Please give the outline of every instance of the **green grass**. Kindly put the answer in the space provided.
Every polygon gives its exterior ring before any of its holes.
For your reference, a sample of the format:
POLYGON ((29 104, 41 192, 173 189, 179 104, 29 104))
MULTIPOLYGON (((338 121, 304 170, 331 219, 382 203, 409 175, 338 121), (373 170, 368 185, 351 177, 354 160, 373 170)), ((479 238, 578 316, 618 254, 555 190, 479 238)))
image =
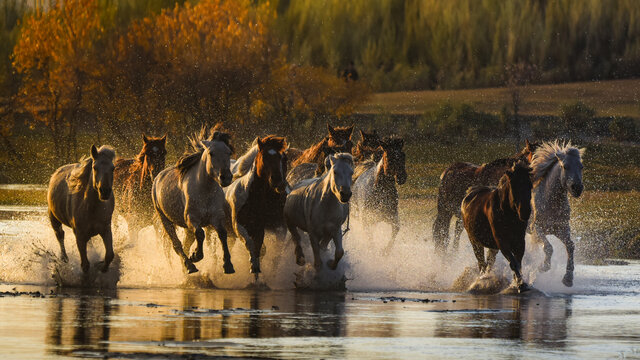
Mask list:
MULTIPOLYGON (((598 116, 623 116, 640 117, 640 80, 636 79, 607 81, 573 83, 550 85, 532 85, 523 90, 523 101, 520 112, 524 115, 558 115, 560 105, 574 102, 579 100, 596 110, 598 116)), ((511 109, 510 92, 505 88, 486 88, 482 89, 417 91, 405 91, 373 94, 368 101, 358 108, 356 112, 372 114, 388 113, 393 114, 422 114, 426 112, 435 110, 440 104, 447 102, 472 104, 479 110, 492 113, 499 113, 503 106, 507 105, 511 109)))

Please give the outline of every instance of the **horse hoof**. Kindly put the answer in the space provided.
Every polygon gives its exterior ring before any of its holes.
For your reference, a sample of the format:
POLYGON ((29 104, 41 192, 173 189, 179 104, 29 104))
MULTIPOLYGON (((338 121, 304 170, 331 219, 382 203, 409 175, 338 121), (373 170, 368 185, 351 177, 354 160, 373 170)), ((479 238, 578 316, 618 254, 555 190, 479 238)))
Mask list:
POLYGON ((257 274, 261 273, 261 270, 259 265, 252 265, 250 271, 252 273, 257 275, 257 274))
POLYGON ((199 271, 196 267, 196 266, 192 264, 188 264, 187 266, 187 270, 189 274, 191 274, 199 271))
POLYGON ((68 263, 69 260, 67 254, 65 253, 66 254, 62 254, 61 259, 62 262, 67 263, 68 263))
POLYGON ((232 264, 230 263, 226 264, 225 263, 223 267, 224 269, 224 273, 227 274, 231 274, 235 273, 235 270, 232 264))
POLYGON ((530 289, 529 285, 525 283, 521 283, 518 287, 518 293, 523 293, 529 291, 530 289))
POLYGON ((545 272, 549 271, 551 267, 550 263, 544 262, 539 268, 539 269, 541 272, 545 272))
POLYGON ((196 252, 194 252, 190 257, 190 261, 194 263, 201 261, 203 258, 203 254, 199 254, 196 252))
POLYGON ((306 262, 305 261, 304 257, 297 257, 296 260, 296 264, 300 266, 304 266, 306 262))
POLYGON ((84 264, 81 264, 82 271, 85 275, 86 274, 89 272, 90 268, 90 267, 89 263, 83 263, 84 264))
POLYGON ((327 266, 332 270, 336 270, 337 266, 338 266, 338 262, 336 262, 332 260, 328 260, 327 262, 327 266))
POLYGON ((562 281, 565 286, 568 287, 572 287, 573 285, 573 274, 571 274, 567 273, 564 277, 562 281))
POLYGON ((108 271, 109 267, 108 265, 103 265, 105 266, 101 267, 100 271, 103 273, 106 273, 108 271))

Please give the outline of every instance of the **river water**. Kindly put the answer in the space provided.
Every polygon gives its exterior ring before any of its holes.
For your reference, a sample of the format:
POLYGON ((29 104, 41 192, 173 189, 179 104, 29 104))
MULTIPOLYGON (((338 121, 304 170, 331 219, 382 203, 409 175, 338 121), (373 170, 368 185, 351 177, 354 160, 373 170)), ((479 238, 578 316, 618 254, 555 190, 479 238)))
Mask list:
MULTIPOLYGON (((540 292, 518 295, 472 295, 463 290, 476 261, 464 240, 458 252, 443 259, 432 253, 433 244, 424 240, 430 221, 404 226, 397 243, 387 255, 383 252, 386 227, 366 232, 355 223, 345 239, 346 256, 336 273, 310 274, 312 269, 295 265, 292 246, 268 237, 263 272, 258 284, 248 272, 247 250, 237 243, 231 248, 236 274, 222 275, 216 241, 206 242, 205 257, 196 275, 185 275, 178 260, 156 238, 152 227, 143 230, 137 244, 128 244, 122 222, 115 224, 117 257, 108 273, 100 274, 93 268, 89 277, 82 277, 72 235, 67 231, 67 248, 71 259, 68 265, 58 261, 58 246, 41 208, 0 208, 0 357, 33 359, 69 357, 143 359, 190 358, 352 358, 381 359, 404 358, 640 358, 640 262, 630 261, 600 266, 577 264, 574 288, 565 288, 561 283, 566 255, 559 242, 551 240, 556 250, 551 272, 537 273, 543 254, 535 244, 528 247, 524 267, 525 279, 540 292)), ((101 242, 95 237, 90 251, 92 263, 97 263, 103 254, 101 242)), ((504 260, 498 259, 497 276, 510 277, 504 260)))

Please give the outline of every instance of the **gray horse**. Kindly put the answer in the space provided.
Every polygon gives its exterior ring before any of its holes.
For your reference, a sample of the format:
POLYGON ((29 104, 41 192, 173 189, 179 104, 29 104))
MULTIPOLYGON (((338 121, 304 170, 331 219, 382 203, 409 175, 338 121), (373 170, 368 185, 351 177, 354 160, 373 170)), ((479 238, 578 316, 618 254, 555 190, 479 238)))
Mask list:
POLYGON ((543 243, 545 258, 541 271, 549 271, 553 249, 547 239, 547 235, 556 235, 566 247, 568 257, 565 276, 562 281, 568 287, 573 286, 574 254, 574 245, 570 235, 570 206, 567 193, 577 198, 581 195, 584 188, 582 182, 582 172, 583 168, 581 157, 585 150, 573 147, 570 142, 562 144, 557 141, 544 143, 535 151, 531 165, 533 172, 533 195, 532 199, 533 205, 532 225, 534 239, 543 243))
POLYGON ((78 163, 65 165, 56 170, 50 180, 47 196, 49 217, 61 250, 61 259, 65 262, 69 261, 64 244, 64 232, 61 224, 71 227, 75 236, 81 260, 82 271, 87 274, 90 266, 87 256, 86 246, 91 237, 98 235, 102 237, 105 248, 105 257, 101 271, 105 273, 114 257, 112 242, 111 220, 114 207, 114 198, 112 193, 115 151, 110 146, 103 146, 99 149, 92 145, 89 158, 84 158, 78 163))
POLYGON ((335 270, 344 252, 342 244, 342 231, 341 227, 349 215, 349 200, 352 194, 351 189, 353 170, 353 157, 347 153, 339 153, 328 157, 330 169, 319 178, 308 179, 301 182, 293 189, 286 199, 284 211, 285 222, 291 234, 295 245, 296 261, 298 265, 304 265, 305 259, 300 243, 300 235, 297 230, 299 228, 308 233, 314 256, 314 264, 317 270, 322 266, 319 252, 321 247, 326 248, 330 240, 334 240, 335 248, 334 260, 327 263, 331 269, 335 270))
POLYGON ((175 251, 182 259, 189 274, 198 271, 193 263, 200 261, 203 257, 203 243, 205 236, 203 227, 214 226, 222 245, 224 256, 224 273, 230 274, 235 272, 232 264, 227 242, 227 232, 225 228, 225 196, 221 186, 228 186, 232 180, 232 175, 230 171, 230 156, 232 152, 228 134, 214 130, 210 131, 204 130, 190 139, 193 152, 181 158, 177 164, 164 170, 155 178, 152 190, 152 198, 154 206, 171 241, 175 251), (176 225, 187 229, 185 243, 192 243, 194 235, 197 242, 197 248, 190 258, 186 256, 175 230, 176 225))

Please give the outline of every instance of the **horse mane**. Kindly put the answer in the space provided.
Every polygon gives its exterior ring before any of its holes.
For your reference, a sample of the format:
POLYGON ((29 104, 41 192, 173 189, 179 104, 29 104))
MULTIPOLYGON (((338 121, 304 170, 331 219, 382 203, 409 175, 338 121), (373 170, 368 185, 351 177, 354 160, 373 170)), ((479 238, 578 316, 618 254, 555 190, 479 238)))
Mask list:
POLYGON ((190 149, 178 161, 176 165, 180 175, 180 179, 182 179, 188 170, 196 164, 197 164, 202 155, 204 148, 201 144, 201 141, 206 140, 210 141, 215 140, 222 141, 228 146, 233 154, 234 149, 230 142, 231 135, 225 132, 221 132, 222 124, 218 123, 212 128, 209 129, 205 124, 199 131, 188 137, 190 149))
POLYGON ((343 153, 337 153, 331 156, 338 160, 343 160, 349 162, 352 167, 353 167, 354 162, 353 157, 351 154, 342 152, 343 153))
POLYGON ((553 167, 558 161, 557 154, 563 154, 567 156, 574 156, 580 158, 583 154, 585 150, 584 148, 579 149, 573 146, 570 141, 562 142, 555 140, 556 141, 542 143, 535 152, 531 163, 531 167, 533 170, 533 180, 536 181, 542 179, 553 167))
POLYGON ((89 181, 90 176, 93 162, 93 159, 90 157, 83 156, 80 160, 74 167, 71 171, 68 180, 68 185, 72 192, 80 192, 85 188, 89 181))
POLYGON ((352 177, 353 182, 354 182, 365 172, 376 165, 377 163, 373 160, 370 159, 358 164, 354 170, 354 173, 352 177))
MULTIPOLYGON (((135 157, 133 163, 129 166, 129 171, 132 176, 139 172, 140 172, 140 177, 139 186, 142 190, 145 175, 149 174, 151 171, 146 160, 147 153, 149 144, 145 142, 141 150, 135 157)), ((155 141, 162 139, 158 137, 150 137, 148 141, 155 141)))
POLYGON ((269 135, 261 139, 261 140, 265 147, 276 150, 280 153, 282 153, 287 150, 288 146, 287 142, 285 137, 279 137, 275 135, 269 135))
POLYGON ((323 140, 312 146, 303 152, 291 165, 296 166, 303 163, 312 162, 319 156, 322 152, 323 147, 327 145, 328 137, 324 137, 323 140))

